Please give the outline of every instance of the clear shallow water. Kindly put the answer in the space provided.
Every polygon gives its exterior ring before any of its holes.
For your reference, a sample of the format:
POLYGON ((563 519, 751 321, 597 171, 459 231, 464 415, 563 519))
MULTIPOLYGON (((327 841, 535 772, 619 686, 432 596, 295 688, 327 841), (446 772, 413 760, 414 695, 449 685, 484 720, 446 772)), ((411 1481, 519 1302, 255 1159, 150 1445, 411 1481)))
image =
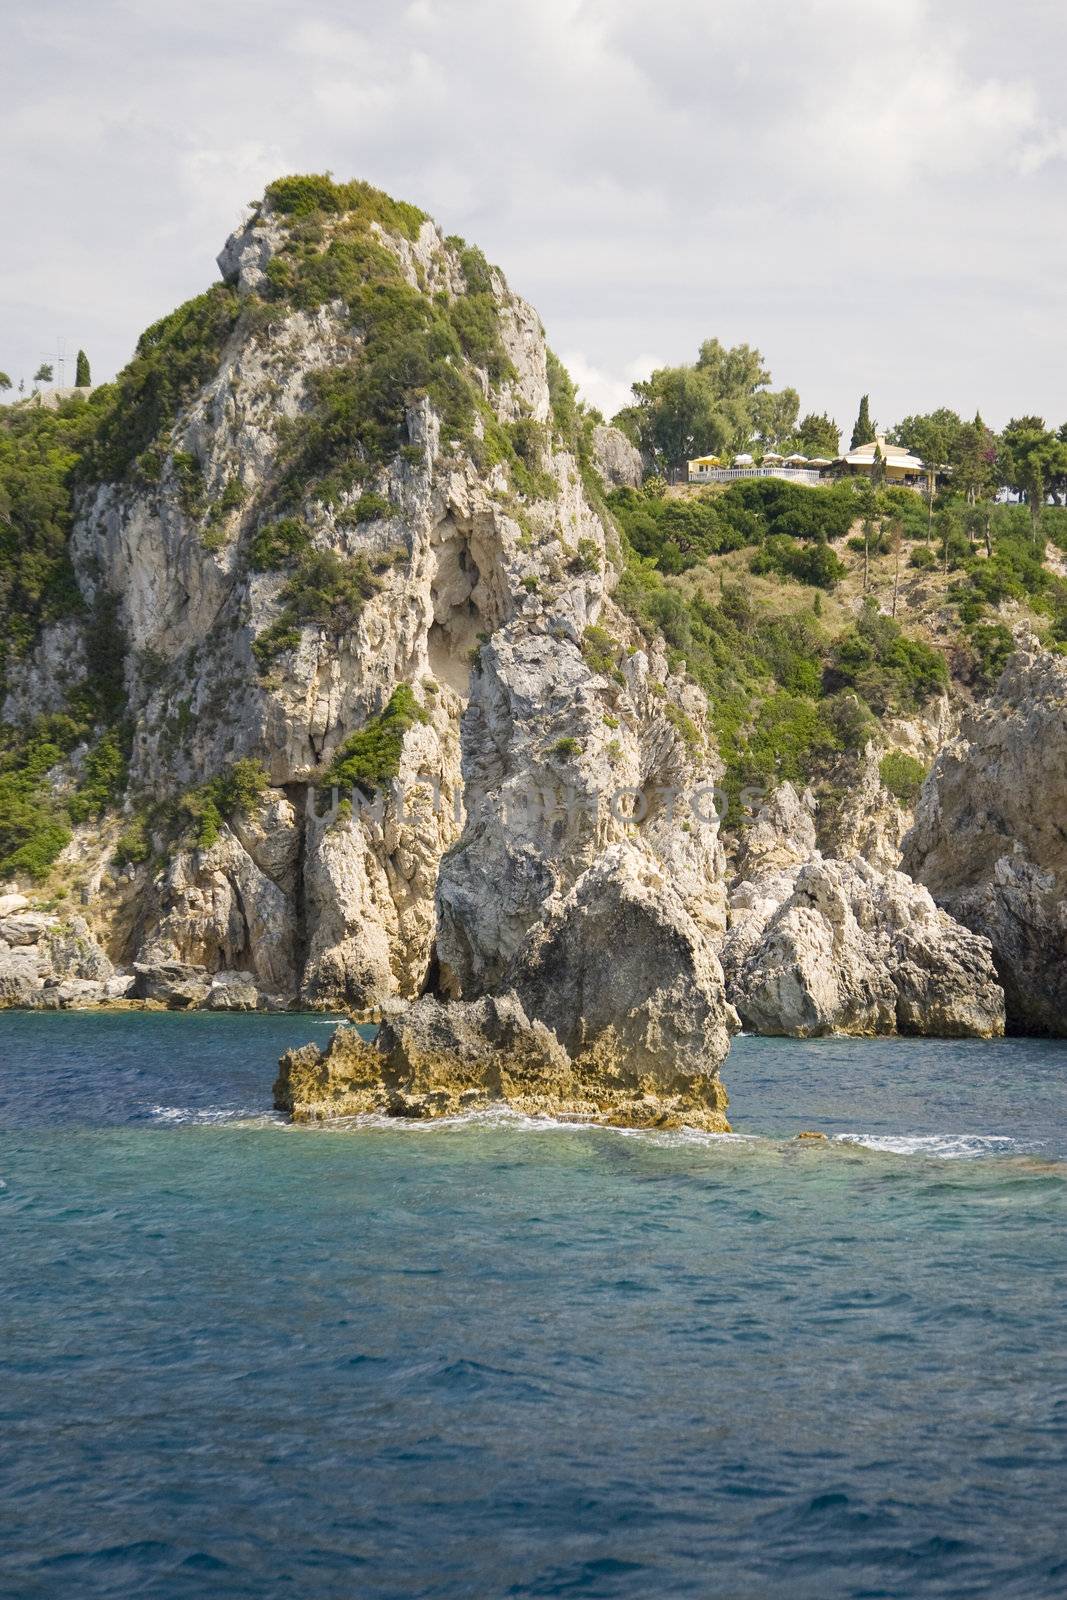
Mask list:
POLYGON ((0 1588, 3 1596, 333 1597, 728 1597, 1063 1596, 1067 1591, 1063 1510, 1067 1481, 1067 1050, 1061 1045, 738 1041, 727 1071, 739 1139, 629 1134, 487 1118, 452 1124, 290 1129, 269 1118, 269 1085, 277 1052, 317 1031, 320 1018, 5 1015, 0 1018, 0 1588), (789 1142, 805 1126, 833 1134, 830 1147, 789 1142))

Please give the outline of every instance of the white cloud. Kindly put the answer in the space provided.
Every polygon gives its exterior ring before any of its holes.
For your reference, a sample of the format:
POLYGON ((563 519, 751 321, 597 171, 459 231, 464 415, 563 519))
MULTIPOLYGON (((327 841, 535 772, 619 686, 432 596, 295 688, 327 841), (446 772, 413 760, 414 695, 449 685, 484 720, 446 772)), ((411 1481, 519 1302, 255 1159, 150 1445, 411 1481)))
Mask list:
POLYGON ((608 419, 632 401, 632 384, 648 378, 654 370, 666 364, 662 358, 652 355, 643 355, 626 365, 620 374, 605 371, 593 363, 580 351, 563 352, 562 358, 577 388, 579 397, 598 410, 608 419))
POLYGON ((702 338, 747 339, 768 354, 777 384, 795 383, 805 404, 849 419, 865 389, 881 419, 945 402, 987 413, 1066 412, 1067 331, 1056 304, 1067 231, 1061 188, 1067 149, 1058 68, 1067 44, 1067 13, 1051 4, 995 7, 987 0, 762 0, 657 0, 562 0, 415 0, 390 8, 364 0, 257 0, 256 7, 190 0, 178 11, 131 0, 89 7, 53 0, 14 16, 5 36, 6 87, 0 98, 0 169, 7 223, 0 289, 17 314, 0 332, 0 367, 30 371, 58 334, 87 348, 101 377, 125 359, 141 326, 212 279, 215 255, 246 202, 281 170, 333 170, 338 177, 361 176, 434 212, 447 229, 477 241, 540 311, 587 397, 610 415, 653 363, 633 353, 656 350, 667 360, 692 359, 702 338))

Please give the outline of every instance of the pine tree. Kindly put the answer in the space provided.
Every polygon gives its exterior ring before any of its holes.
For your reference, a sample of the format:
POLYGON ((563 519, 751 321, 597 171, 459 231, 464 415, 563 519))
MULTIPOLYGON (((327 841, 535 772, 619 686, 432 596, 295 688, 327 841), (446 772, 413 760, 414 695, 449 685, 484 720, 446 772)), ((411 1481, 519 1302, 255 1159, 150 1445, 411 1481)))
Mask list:
POLYGON ((78 349, 76 361, 76 373, 75 382, 77 387, 91 387, 90 365, 88 358, 84 350, 78 349))
POLYGON ((850 448, 854 450, 861 445, 872 442, 876 439, 875 427, 871 420, 869 405, 869 396, 865 394, 861 399, 857 420, 852 433, 850 448))

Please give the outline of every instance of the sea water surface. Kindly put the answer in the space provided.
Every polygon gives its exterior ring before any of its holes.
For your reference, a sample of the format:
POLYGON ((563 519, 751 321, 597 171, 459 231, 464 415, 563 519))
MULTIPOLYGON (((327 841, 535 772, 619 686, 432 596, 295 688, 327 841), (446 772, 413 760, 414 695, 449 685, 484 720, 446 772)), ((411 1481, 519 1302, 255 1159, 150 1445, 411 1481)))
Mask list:
POLYGON ((736 1137, 623 1133, 490 1116, 434 1125, 373 1122, 328 1129, 291 1129, 270 1116, 270 1084, 278 1051, 325 1031, 323 1018, 0 1013, 0 1594, 7 1596, 388 1600, 520 1597, 776 1597, 1061 1597, 1067 1594, 1067 1049, 1061 1044, 738 1040, 727 1067, 736 1137), (828 1132, 828 1144, 793 1141, 802 1127, 828 1132))

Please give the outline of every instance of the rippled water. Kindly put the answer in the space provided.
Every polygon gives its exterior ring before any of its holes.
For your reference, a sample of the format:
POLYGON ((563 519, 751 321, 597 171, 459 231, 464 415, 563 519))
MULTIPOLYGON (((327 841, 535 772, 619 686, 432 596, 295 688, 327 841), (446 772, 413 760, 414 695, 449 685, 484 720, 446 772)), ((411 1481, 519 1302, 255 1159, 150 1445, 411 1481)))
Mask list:
POLYGON ((433 1126, 369 1122, 332 1130, 287 1128, 269 1116, 269 1087, 278 1050, 317 1031, 321 1018, 27 1015, 0 1014, 0 1588, 4 1596, 298 1597, 302 1600, 548 1596, 651 1598, 1065 1596, 1063 1508, 1067 1482, 1067 1050, 1061 1045, 738 1041, 728 1067, 736 1137, 630 1134, 489 1116, 433 1126), (830 1144, 792 1142, 801 1127, 827 1131, 830 1144))

